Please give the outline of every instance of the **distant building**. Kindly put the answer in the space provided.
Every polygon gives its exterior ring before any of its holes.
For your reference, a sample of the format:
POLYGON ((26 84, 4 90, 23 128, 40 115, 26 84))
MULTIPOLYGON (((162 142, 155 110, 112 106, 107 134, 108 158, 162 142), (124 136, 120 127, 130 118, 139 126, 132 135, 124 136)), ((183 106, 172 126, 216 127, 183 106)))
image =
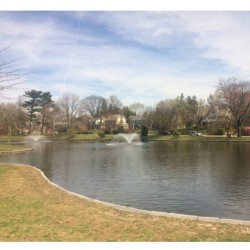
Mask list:
POLYGON ((208 127, 214 124, 218 121, 226 118, 230 119, 231 115, 230 109, 226 110, 213 109, 205 119, 203 119, 202 124, 202 126, 207 127, 208 127))
POLYGON ((53 132, 57 134, 58 133, 62 133, 67 132, 68 128, 68 123, 66 122, 58 122, 54 123, 53 132))
POLYGON ((132 116, 130 119, 130 124, 129 122, 130 128, 130 129, 134 130, 137 129, 141 129, 144 124, 144 120, 142 116, 140 115, 135 115, 137 116, 132 116))
POLYGON ((125 116, 117 114, 113 115, 114 114, 110 114, 105 116, 104 116, 99 119, 100 124, 100 128, 106 130, 111 130, 116 129, 122 126, 125 130, 128 129, 128 124, 127 124, 125 116))

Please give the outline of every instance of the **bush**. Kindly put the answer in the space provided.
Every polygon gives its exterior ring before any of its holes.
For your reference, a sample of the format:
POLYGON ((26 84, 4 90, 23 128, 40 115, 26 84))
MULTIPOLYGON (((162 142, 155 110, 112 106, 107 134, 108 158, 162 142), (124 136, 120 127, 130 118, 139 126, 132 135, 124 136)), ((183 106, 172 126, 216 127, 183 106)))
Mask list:
POLYGON ((216 131, 216 135, 224 135, 225 133, 225 129, 223 128, 218 128, 216 131))
POLYGON ((57 131, 59 134, 66 134, 68 131, 69 130, 65 127, 60 127, 62 128, 58 128, 57 131))
POLYGON ((250 127, 246 127, 241 129, 241 134, 244 136, 249 136, 250 134, 250 127))
POLYGON ((180 137, 181 133, 177 130, 176 129, 173 133, 173 137, 176 139, 180 137))
POLYGON ((117 129, 113 129, 113 134, 115 135, 119 133, 117 129))
POLYGON ((148 129, 144 124, 141 129, 141 136, 148 136, 148 129))
POLYGON ((78 134, 93 134, 93 131, 89 130, 85 130, 87 131, 80 131, 76 133, 78 134))
POLYGON ((123 126, 119 126, 121 127, 118 127, 118 133, 124 133, 125 131, 124 127, 123 126))
POLYGON ((210 128, 209 130, 208 128, 208 133, 211 135, 225 135, 225 129, 223 128, 210 128))
MULTIPOLYGON (((189 130, 187 129, 179 129, 178 132, 182 135, 189 135, 189 130)), ((171 130, 171 132, 172 132, 172 131, 171 130)), ((173 133, 174 135, 174 132, 173 133)))
POLYGON ((70 128, 67 132, 66 134, 68 137, 69 138, 74 138, 76 134, 76 131, 74 129, 70 128))
POLYGON ((99 133, 98 131, 98 135, 101 137, 99 138, 104 138, 106 136, 104 131, 100 131, 99 133))

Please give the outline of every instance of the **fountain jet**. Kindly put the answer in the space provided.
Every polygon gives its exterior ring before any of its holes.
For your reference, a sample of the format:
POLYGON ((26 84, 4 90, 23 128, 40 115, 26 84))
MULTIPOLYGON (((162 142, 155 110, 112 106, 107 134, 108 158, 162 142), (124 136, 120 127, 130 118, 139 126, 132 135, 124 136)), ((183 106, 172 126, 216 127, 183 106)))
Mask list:
POLYGON ((140 140, 140 136, 136 133, 128 134, 119 133, 121 134, 114 135, 114 141, 125 141, 130 144, 130 143, 134 141, 138 141, 140 140))
POLYGON ((45 136, 39 135, 31 135, 27 137, 30 139, 31 139, 36 142, 45 136))

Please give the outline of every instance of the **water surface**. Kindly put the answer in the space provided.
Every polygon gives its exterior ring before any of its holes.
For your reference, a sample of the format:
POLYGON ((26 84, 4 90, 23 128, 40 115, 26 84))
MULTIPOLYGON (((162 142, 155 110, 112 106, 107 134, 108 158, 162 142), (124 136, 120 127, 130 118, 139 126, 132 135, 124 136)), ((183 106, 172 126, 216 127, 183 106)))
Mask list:
POLYGON ((154 142, 129 144, 125 143, 116 144, 73 142, 33 142, 34 150, 28 153, 12 155, 0 155, 0 162, 13 162, 30 164, 39 168, 46 174, 48 178, 57 184, 71 191, 93 198, 117 204, 149 210, 180 213, 194 215, 250 220, 250 143, 198 142, 154 142))

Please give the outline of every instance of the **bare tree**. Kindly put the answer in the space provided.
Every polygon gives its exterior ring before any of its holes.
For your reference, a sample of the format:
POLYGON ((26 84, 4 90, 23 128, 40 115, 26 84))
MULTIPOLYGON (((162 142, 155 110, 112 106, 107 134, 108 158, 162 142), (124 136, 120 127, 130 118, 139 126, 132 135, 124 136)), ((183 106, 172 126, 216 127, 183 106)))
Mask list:
POLYGON ((113 95, 111 95, 108 100, 108 111, 114 114, 119 114, 121 112, 122 108, 122 106, 123 106, 121 101, 119 100, 117 96, 113 95))
POLYGON ((220 79, 219 83, 216 90, 216 93, 218 97, 220 104, 221 107, 225 110, 229 110, 231 114, 232 118, 232 122, 237 131, 237 137, 241 137, 241 126, 248 118, 248 112, 250 108, 250 82, 244 81, 240 81, 235 78, 230 78, 226 79, 220 79))
POLYGON ((208 99, 208 104, 204 99, 200 99, 198 102, 197 112, 196 116, 196 120, 197 126, 198 128, 202 126, 202 121, 207 118, 213 109, 214 108, 214 104, 211 94, 208 99))
POLYGON ((5 135, 10 134, 14 135, 23 134, 26 123, 28 121, 28 117, 26 113, 23 109, 21 105, 18 103, 3 103, 1 104, 0 105, 0 134, 1 134, 5 135))
POLYGON ((68 128, 70 128, 72 125, 74 119, 77 115, 79 111, 80 105, 80 100, 79 96, 76 95, 71 93, 66 93, 58 100, 57 104, 61 111, 62 116, 62 120, 67 123, 68 128))
POLYGON ((152 106, 148 106, 147 108, 146 106, 144 113, 143 112, 144 125, 148 127, 148 129, 152 130, 151 129, 153 128, 155 115, 155 110, 156 108, 152 106))
POLYGON ((12 118, 15 116, 13 110, 13 104, 9 103, 4 103, 0 104, 0 134, 4 135, 8 135, 9 134, 12 123, 12 118))
POLYGON ((176 121, 177 115, 177 104, 176 100, 171 100, 166 99, 168 100, 161 101, 157 104, 155 113, 154 117, 153 121, 154 119, 153 127, 159 131, 161 133, 172 130, 177 127, 177 119, 176 121))
POLYGON ((8 59, 6 60, 4 56, 5 52, 10 48, 8 47, 7 47, 3 49, 0 49, 0 95, 2 95, 2 92, 5 90, 11 89, 12 88, 19 84, 23 83, 24 81, 24 76, 28 74, 26 74, 22 73, 20 70, 16 69, 17 67, 18 66, 14 64, 19 60, 15 59, 8 59))
POLYGON ((92 95, 88 97, 87 97, 82 100, 82 109, 86 112, 90 114, 93 118, 97 118, 101 116, 103 113, 107 111, 107 102, 104 97, 92 95))
POLYGON ((145 108, 144 104, 137 102, 133 103, 129 106, 129 108, 130 110, 136 113, 136 115, 142 115, 145 110, 145 108))
POLYGON ((198 115, 200 118, 200 112, 198 112, 199 103, 197 100, 196 96, 187 96, 185 99, 183 94, 180 95, 182 96, 179 96, 175 99, 177 103, 177 111, 178 127, 188 128, 192 128, 192 127, 197 125, 198 119, 198 115))
POLYGON ((52 134, 55 135, 56 122, 57 123, 59 123, 61 120, 61 111, 57 104, 53 103, 51 108, 49 110, 47 120, 50 127, 52 131, 52 134))
POLYGON ((40 111, 42 116, 41 127, 41 134, 42 136, 43 132, 45 126, 45 134, 47 135, 49 123, 50 117, 52 113, 53 109, 54 103, 52 100, 52 96, 50 92, 43 92, 41 96, 41 104, 40 102, 41 109, 40 111))

